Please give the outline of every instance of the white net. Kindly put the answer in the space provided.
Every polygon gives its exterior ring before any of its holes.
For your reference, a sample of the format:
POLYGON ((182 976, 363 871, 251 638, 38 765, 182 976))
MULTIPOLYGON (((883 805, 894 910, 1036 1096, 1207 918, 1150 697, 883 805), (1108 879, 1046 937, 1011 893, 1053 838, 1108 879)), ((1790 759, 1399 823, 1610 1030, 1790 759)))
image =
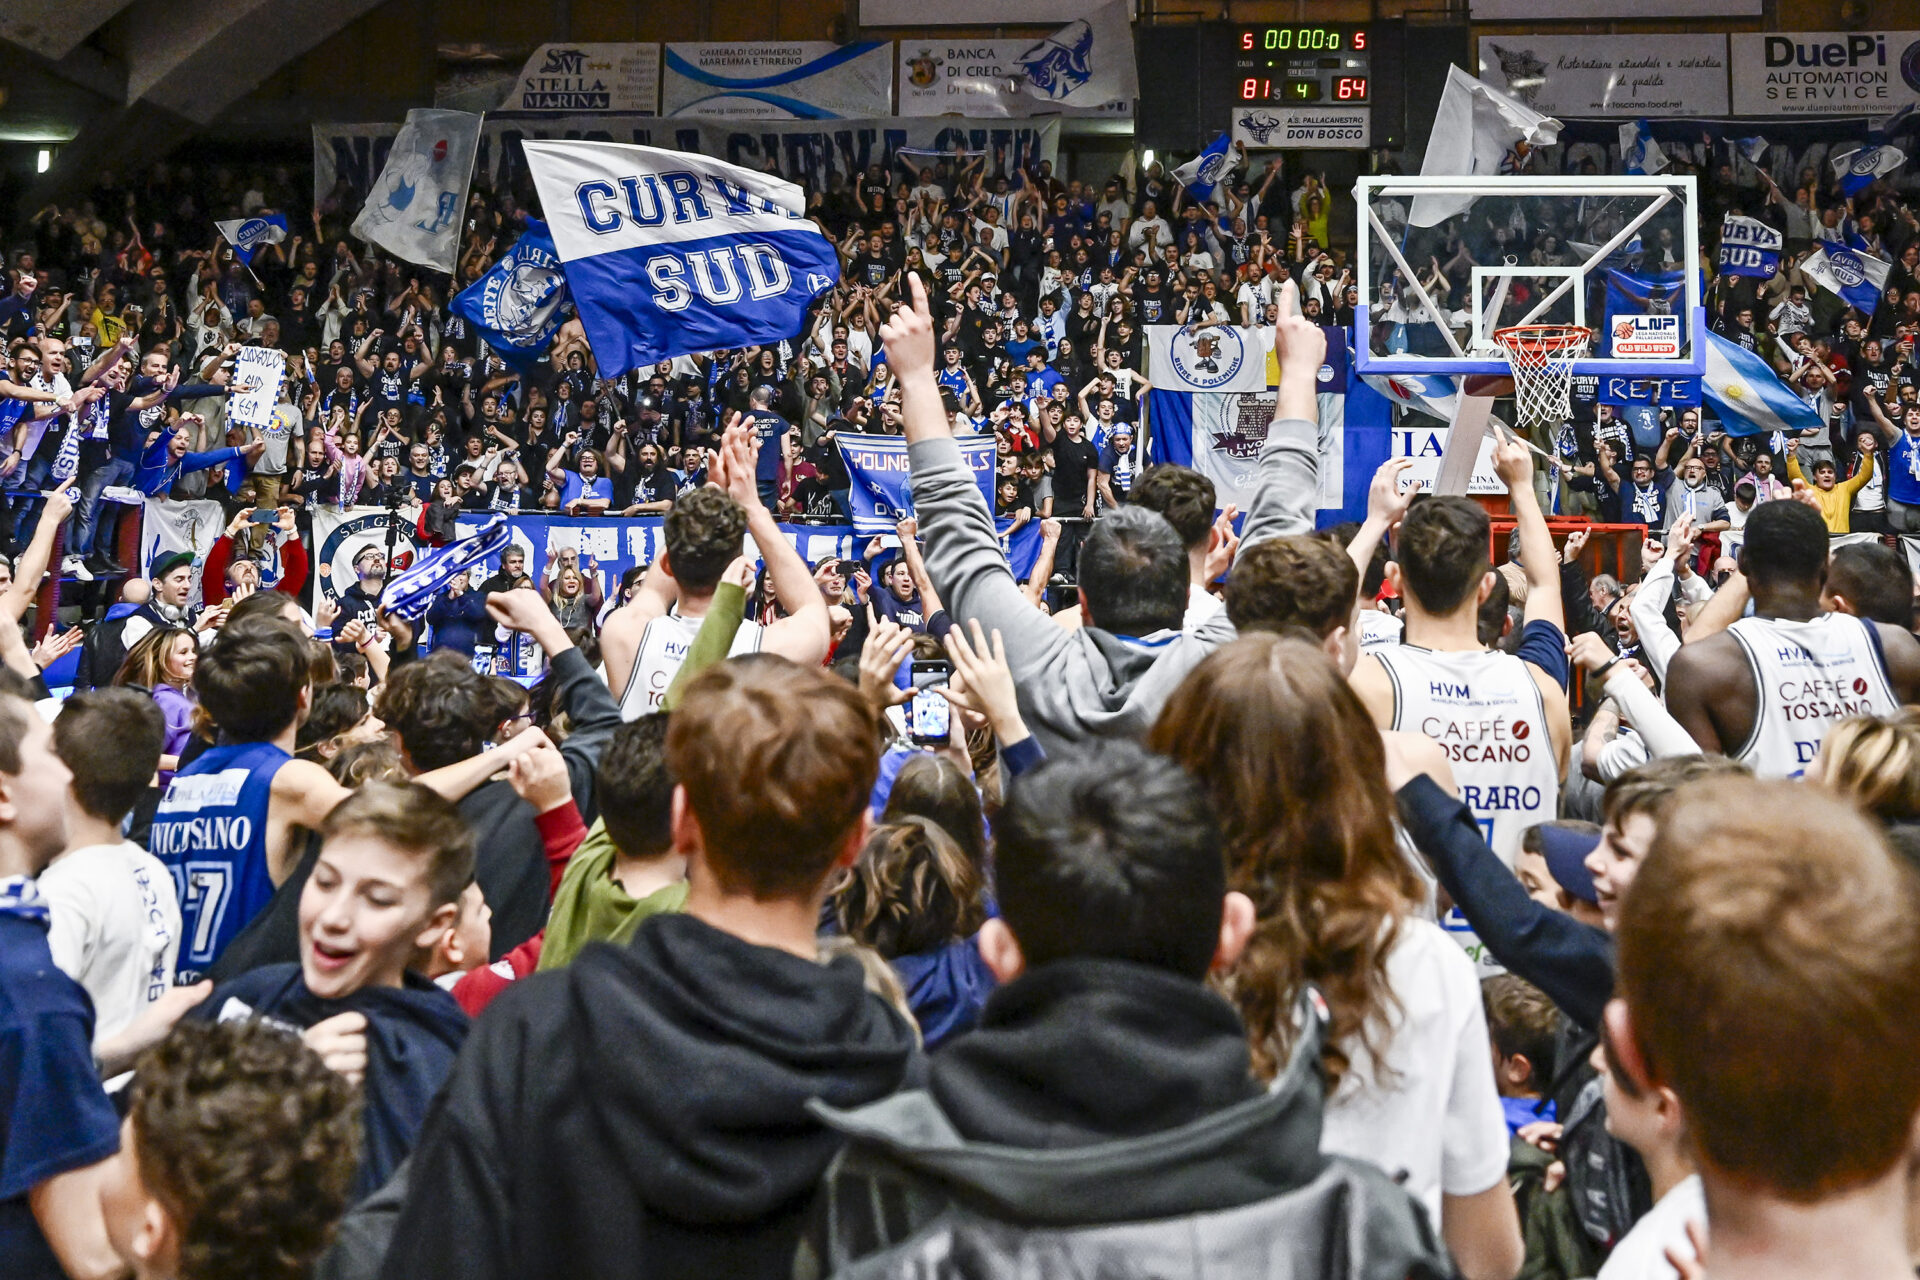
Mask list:
POLYGON ((1535 325, 1501 329, 1492 334, 1495 342, 1505 353, 1513 378, 1517 421, 1524 430, 1557 429, 1570 415, 1571 380, 1574 362, 1585 356, 1593 333, 1590 329, 1569 325, 1535 325))

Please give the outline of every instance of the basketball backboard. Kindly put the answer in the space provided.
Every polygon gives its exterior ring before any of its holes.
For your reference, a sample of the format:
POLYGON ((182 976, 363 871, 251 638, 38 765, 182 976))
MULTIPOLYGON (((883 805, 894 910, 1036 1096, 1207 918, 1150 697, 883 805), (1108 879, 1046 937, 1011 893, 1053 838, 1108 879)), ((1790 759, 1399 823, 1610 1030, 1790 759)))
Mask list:
POLYGON ((1496 329, 1521 325, 1581 325, 1595 330, 1591 350, 1574 365, 1574 373, 1651 378, 1698 377, 1705 368, 1696 187, 1692 176, 1410 177, 1364 176, 1354 184, 1359 217, 1355 368, 1362 374, 1504 375, 1508 364, 1491 337, 1496 329))

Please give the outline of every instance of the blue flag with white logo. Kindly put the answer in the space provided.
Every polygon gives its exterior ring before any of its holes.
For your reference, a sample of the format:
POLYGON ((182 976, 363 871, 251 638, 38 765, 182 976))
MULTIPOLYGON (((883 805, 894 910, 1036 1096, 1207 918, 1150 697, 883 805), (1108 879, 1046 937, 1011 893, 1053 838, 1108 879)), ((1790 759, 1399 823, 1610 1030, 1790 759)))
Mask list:
POLYGON ((1173 177, 1184 185, 1194 200, 1203 201, 1211 199, 1215 185, 1225 177, 1232 165, 1229 133, 1223 132, 1198 155, 1174 170, 1173 177))
POLYGON ((522 145, 573 300, 603 378, 691 353, 779 341, 802 333, 810 304, 840 281, 837 246, 806 216, 802 189, 776 176, 694 154, 643 146, 585 141, 529 141, 522 145))
POLYGON ((1840 297, 1851 306, 1871 316, 1881 299, 1892 263, 1867 252, 1827 244, 1818 249, 1802 262, 1801 269, 1817 283, 1840 297))
POLYGON ((1701 397, 1729 435, 1741 436, 1771 433, 1791 433, 1823 427, 1820 413, 1784 384, 1764 358, 1710 331, 1706 332, 1705 371, 1701 381, 1701 397))
POLYGON ((282 243, 289 235, 289 225, 284 215, 275 213, 268 215, 221 221, 216 221, 216 227, 234 248, 235 254, 243 264, 250 266, 253 255, 262 245, 282 243))
POLYGON ((452 310, 467 319, 490 347, 510 362, 524 365, 538 359, 565 318, 568 284, 552 238, 545 224, 529 218, 524 233, 497 263, 453 299, 452 310))

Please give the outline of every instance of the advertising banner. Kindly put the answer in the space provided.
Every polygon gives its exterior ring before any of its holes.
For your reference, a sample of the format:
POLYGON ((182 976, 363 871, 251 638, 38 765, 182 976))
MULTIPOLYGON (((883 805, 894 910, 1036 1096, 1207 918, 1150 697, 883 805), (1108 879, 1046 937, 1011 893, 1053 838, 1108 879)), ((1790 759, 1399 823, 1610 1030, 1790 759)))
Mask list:
POLYGON ((1729 37, 1733 112, 1738 115, 1804 117, 1827 116, 1881 116, 1920 101, 1920 30, 1848 32, 1796 32, 1788 34, 1736 34, 1729 37))
POLYGON ((1479 78, 1506 92, 1536 111, 1559 118, 1697 116, 1724 116, 1729 108, 1727 36, 1662 34, 1579 36, 1544 35, 1484 36, 1479 40, 1479 78))
MULTIPOLYGON (((957 114, 972 117, 1027 116, 1042 113, 1078 117, 1132 118, 1132 99, 1099 103, 1076 93, 1051 103, 1023 91, 1021 57, 1035 46, 1034 40, 958 40, 946 42, 924 39, 898 42, 898 114, 915 117, 957 114)), ((1135 53, 1130 41, 1107 49, 1096 46, 1089 56, 1123 58, 1131 65, 1135 53)))
POLYGON ((541 45, 529 59, 498 109, 515 112, 585 113, 599 112, 653 115, 658 110, 661 49, 657 43, 551 43, 541 45))
POLYGON ((671 117, 692 115, 744 119, 842 119, 892 115, 892 42, 873 41, 844 45, 816 41, 786 42, 668 43, 662 80, 662 114, 671 117))

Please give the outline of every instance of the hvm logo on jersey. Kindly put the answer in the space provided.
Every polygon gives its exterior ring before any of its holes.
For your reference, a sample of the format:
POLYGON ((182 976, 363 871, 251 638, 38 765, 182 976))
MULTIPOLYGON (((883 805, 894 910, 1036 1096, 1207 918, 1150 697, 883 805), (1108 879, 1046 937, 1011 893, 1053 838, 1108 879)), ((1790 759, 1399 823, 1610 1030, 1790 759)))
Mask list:
POLYGON ((1183 330, 1173 339, 1170 359, 1175 371, 1191 390, 1207 391, 1228 385, 1238 375, 1246 360, 1245 342, 1239 332, 1226 325, 1193 332, 1183 330))

